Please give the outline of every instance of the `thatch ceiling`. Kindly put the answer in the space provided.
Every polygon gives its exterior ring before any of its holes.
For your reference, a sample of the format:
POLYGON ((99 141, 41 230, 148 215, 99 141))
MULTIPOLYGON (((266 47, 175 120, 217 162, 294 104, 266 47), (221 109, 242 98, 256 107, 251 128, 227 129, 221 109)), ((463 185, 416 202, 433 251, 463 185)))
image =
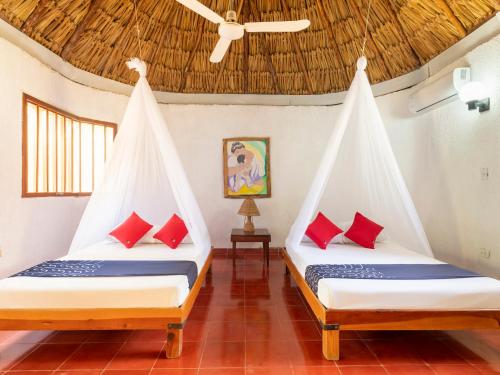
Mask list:
MULTIPOLYGON (((143 57, 149 64, 148 78, 154 89, 169 92, 202 93, 309 94, 331 93, 345 90, 353 76, 355 63, 361 50, 368 0, 237 0, 240 22, 308 18, 312 21, 309 29, 298 33, 248 34, 242 39, 232 43, 229 53, 220 64, 209 63, 209 56, 218 38, 217 26, 205 20, 173 0, 136 0, 142 40, 143 57)), ((0 0, 0 17, 10 23, 78 68, 125 83, 133 83, 137 78, 123 63, 130 57, 138 55, 138 45, 135 25, 133 0, 0 0)), ((372 83, 388 80, 414 70, 453 44, 490 18, 500 7, 500 0, 373 0, 365 55, 369 58, 368 73, 372 83)), ((200 0, 223 16, 227 10, 228 0, 200 0)))

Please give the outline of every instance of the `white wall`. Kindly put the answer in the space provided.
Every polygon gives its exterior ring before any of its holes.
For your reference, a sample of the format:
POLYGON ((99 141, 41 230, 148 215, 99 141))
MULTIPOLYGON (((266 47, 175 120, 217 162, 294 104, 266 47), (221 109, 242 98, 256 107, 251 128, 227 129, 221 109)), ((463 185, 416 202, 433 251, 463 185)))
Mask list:
POLYGON ((80 217, 87 202, 87 198, 60 197, 54 198, 21 198, 22 158, 21 144, 22 126, 22 94, 25 92, 44 101, 78 115, 110 121, 119 121, 127 98, 87 88, 62 77, 5 40, 0 38, 0 228, 0 277, 40 261, 60 256, 67 248, 80 217))
POLYGON ((472 79, 482 81, 492 94, 490 112, 467 111, 464 103, 457 101, 421 116, 409 117, 405 115, 408 90, 379 98, 380 107, 388 128, 394 149, 435 253, 444 260, 495 276, 500 276, 500 66, 500 35, 467 54, 466 59, 472 70, 472 79), (487 166, 490 176, 488 180, 481 180, 479 170, 487 166), (479 252, 482 247, 491 252, 490 259, 479 258, 479 252))
MULTIPOLYGON (((498 196, 499 181, 498 128, 500 124, 498 107, 499 77, 495 61, 499 59, 497 41, 476 50, 470 57, 474 75, 480 69, 495 93, 490 111, 480 115, 476 112, 468 112, 462 103, 456 102, 434 112, 418 117, 409 115, 406 109, 408 90, 377 98, 388 129, 395 152, 437 257, 492 274, 499 274, 499 238, 495 226, 499 224, 500 203, 498 196), (486 247, 492 251, 491 263, 480 262, 476 255, 478 247, 486 247), (491 178, 485 182, 479 180, 479 167, 489 166, 491 178)), ((282 246, 291 223, 297 213, 324 148, 339 107, 204 106, 200 105, 162 105, 162 109, 207 222, 214 246, 229 246, 229 228, 242 225, 242 218, 235 215, 242 201, 223 198, 222 177, 222 138, 240 136, 271 136, 272 198, 257 200, 262 216, 256 219, 257 226, 269 226, 273 235, 273 246, 282 246)), ((86 88, 68 81, 9 44, 0 40, 0 54, 7 57, 0 62, 0 109, 2 114, 0 132, 0 248, 5 254, 0 260, 0 275, 40 260, 65 253, 86 201, 81 198, 21 199, 21 94, 23 89, 36 97, 80 115, 111 121, 118 121, 126 104, 125 97, 86 88)))
POLYGON ((243 201, 235 199, 227 199, 223 198, 222 157, 222 139, 228 137, 251 136, 265 136, 271 138, 271 164, 272 198, 255 200, 262 215, 253 219, 257 227, 262 226, 269 228, 272 234, 272 246, 283 246, 286 236, 306 193, 327 141, 338 107, 279 107, 245 106, 162 106, 183 162, 211 233, 214 246, 228 246, 231 227, 242 227, 244 219, 236 214, 243 201))

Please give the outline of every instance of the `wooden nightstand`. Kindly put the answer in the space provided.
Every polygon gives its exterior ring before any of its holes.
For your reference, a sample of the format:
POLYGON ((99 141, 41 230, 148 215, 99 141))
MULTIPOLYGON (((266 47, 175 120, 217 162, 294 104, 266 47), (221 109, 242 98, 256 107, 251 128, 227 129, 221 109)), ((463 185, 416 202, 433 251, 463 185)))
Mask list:
POLYGON ((231 238, 233 253, 233 262, 234 264, 236 253, 236 246, 238 242, 262 242, 263 246, 263 252, 264 260, 269 267, 269 244, 271 241, 271 236, 270 232, 266 229, 257 229, 252 233, 246 233, 241 229, 233 228, 231 234, 231 238))

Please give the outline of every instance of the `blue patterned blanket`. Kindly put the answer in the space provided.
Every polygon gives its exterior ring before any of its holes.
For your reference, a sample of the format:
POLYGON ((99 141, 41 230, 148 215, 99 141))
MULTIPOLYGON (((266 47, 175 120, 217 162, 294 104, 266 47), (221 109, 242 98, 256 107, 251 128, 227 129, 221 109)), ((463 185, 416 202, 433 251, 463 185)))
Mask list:
POLYGON ((187 276, 190 289, 193 285, 198 275, 197 264, 192 261, 127 261, 105 260, 71 260, 57 261, 48 261, 30 268, 12 276, 13 277, 21 276, 38 277, 101 277, 156 276, 181 275, 187 276))
POLYGON ((305 280, 314 293, 317 294, 318 284, 321 279, 328 278, 357 279, 377 279, 400 280, 446 279, 455 278, 481 277, 481 275, 447 264, 319 264, 306 266, 305 280))

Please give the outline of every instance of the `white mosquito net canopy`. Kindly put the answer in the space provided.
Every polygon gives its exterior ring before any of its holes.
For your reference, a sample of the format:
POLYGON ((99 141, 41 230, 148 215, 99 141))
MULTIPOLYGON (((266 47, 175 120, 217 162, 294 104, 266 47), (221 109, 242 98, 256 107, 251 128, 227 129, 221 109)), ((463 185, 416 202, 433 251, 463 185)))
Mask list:
POLYGON ((113 228, 121 223, 134 211, 150 224, 163 225, 175 212, 183 219, 187 227, 193 243, 199 251, 206 251, 210 246, 210 238, 199 207, 190 186, 174 144, 155 98, 146 78, 146 64, 135 57, 126 64, 138 72, 140 77, 132 93, 115 139, 112 152, 107 161, 102 179, 92 194, 71 244, 70 252, 77 251, 108 238, 108 234, 113 228))
POLYGON ((409 249, 429 256, 433 255, 421 222, 396 161, 381 117, 376 104, 365 70, 367 62, 365 57, 361 57, 357 64, 357 71, 348 92, 312 184, 299 213, 289 233, 287 240, 287 247, 298 249, 308 226, 319 209, 335 222, 352 222, 355 212, 358 211, 386 228, 383 230, 391 240, 409 249))

